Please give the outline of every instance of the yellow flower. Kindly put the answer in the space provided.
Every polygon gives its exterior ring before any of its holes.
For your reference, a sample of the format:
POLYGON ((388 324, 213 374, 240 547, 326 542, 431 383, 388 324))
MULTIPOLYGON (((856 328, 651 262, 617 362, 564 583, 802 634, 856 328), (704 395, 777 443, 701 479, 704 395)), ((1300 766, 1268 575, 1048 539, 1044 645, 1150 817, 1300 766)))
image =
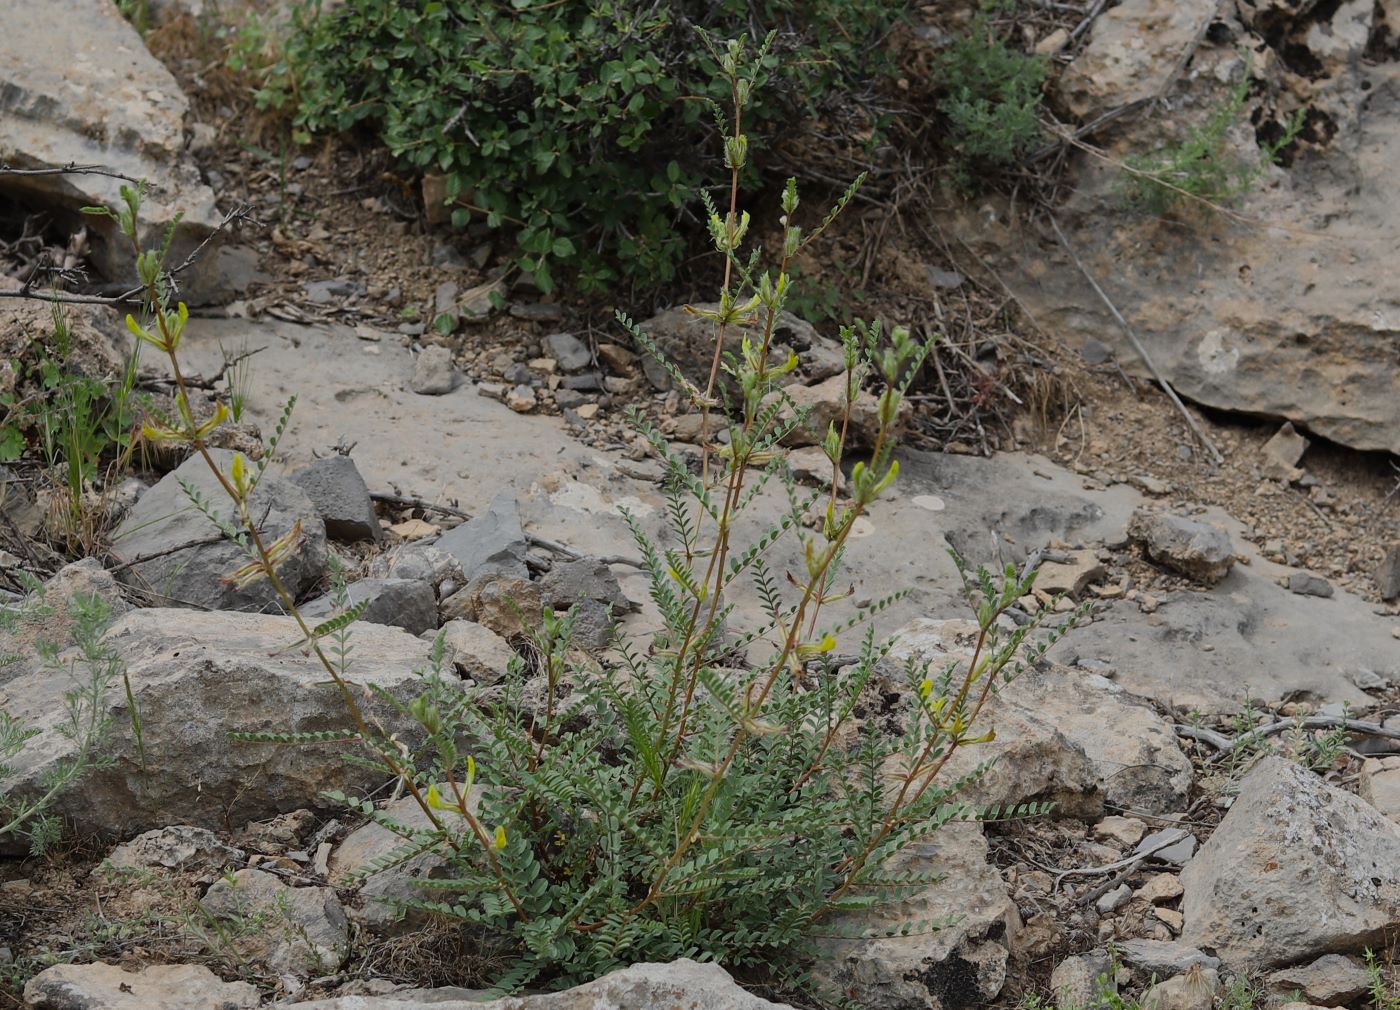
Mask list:
POLYGON ((507 839, 505 826, 496 826, 494 842, 496 849, 500 850, 505 848, 507 839))

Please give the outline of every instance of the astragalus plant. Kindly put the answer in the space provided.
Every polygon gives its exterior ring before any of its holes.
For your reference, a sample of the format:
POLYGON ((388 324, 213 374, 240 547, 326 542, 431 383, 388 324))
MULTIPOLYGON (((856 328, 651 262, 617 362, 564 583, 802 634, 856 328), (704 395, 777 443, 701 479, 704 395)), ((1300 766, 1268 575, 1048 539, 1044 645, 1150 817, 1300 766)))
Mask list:
MULTIPOLYGON (((845 596, 839 572, 857 521, 899 475, 895 452, 903 398, 927 351, 904 328, 858 323, 842 328, 846 404, 821 441, 832 468, 832 491, 804 491, 788 478, 783 439, 807 420, 782 387, 799 360, 776 358, 772 332, 790 293, 792 259, 821 234, 854 193, 854 186, 809 234, 797 225, 798 192, 791 181, 782 192, 780 249, 767 267, 737 201, 749 146, 742 125, 757 63, 738 42, 711 49, 733 103, 723 152, 730 175, 726 210, 708 207, 710 234, 725 271, 716 309, 696 310, 714 325, 714 364, 702 389, 668 364, 673 379, 702 414, 708 436, 697 461, 677 454, 639 412, 633 418, 665 464, 667 535, 655 539, 630 515, 662 624, 643 640, 622 638, 601 662, 571 648, 573 613, 544 613, 499 686, 469 689, 444 669, 441 638, 416 698, 398 707, 422 732, 390 735, 361 711, 361 694, 347 686, 334 643, 358 614, 354 609, 314 627, 297 615, 304 644, 341 688, 356 761, 375 761, 422 815, 412 825, 363 799, 338 797, 404 838, 403 845, 368 868, 379 872, 429 849, 445 854, 450 875, 420 882, 425 893, 402 904, 454 919, 514 952, 498 988, 563 987, 638 961, 706 958, 782 987, 800 984, 815 933, 849 927, 851 914, 929 884, 940 866, 891 873, 890 858, 952 820, 984 816, 959 797, 975 774, 952 777, 946 770, 954 752, 992 737, 978 719, 990 698, 1060 633, 1059 627, 1032 641, 1040 618, 1016 627, 1003 615, 1029 588, 1034 574, 964 572, 980 635, 972 659, 935 670, 914 663, 894 670, 909 686, 903 733, 889 734, 886 719, 864 718, 878 677, 887 677, 889 645, 864 625, 889 599, 833 621, 828 610, 845 596), (873 397, 874 430, 855 454, 852 415, 857 397, 873 397), (764 616, 746 626, 736 602, 748 595, 764 616), (783 490, 786 505, 771 514, 764 488, 783 490)), ((249 566, 229 577, 270 579, 288 612, 297 612, 275 569, 285 542, 266 544, 256 535, 246 501, 263 468, 237 458, 220 480, 235 510, 227 519, 211 501, 199 504, 249 550, 249 566)), ((184 309, 162 307, 157 272, 149 268, 153 323, 132 325, 177 364, 184 309)), ((178 418, 152 434, 202 447, 207 425, 180 400, 178 418)), ((649 337, 622 315, 619 322, 642 347, 656 353, 649 337)))

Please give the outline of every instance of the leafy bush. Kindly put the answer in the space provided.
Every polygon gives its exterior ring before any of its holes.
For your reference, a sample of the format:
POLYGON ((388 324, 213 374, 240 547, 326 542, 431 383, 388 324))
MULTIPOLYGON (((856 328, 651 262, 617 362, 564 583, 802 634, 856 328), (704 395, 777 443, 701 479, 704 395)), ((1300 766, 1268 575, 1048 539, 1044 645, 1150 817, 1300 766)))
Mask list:
POLYGON ((1233 153, 1227 133, 1240 121, 1251 86, 1252 59, 1246 52, 1244 73, 1226 98, 1216 106, 1205 123, 1191 129, 1184 140, 1148 155, 1127 157, 1121 192, 1129 205, 1146 213, 1161 215, 1191 204, 1203 207, 1208 214, 1213 206, 1227 206, 1249 192, 1278 159, 1281 151, 1296 139, 1304 124, 1305 110, 1300 109, 1278 138, 1260 146, 1258 160, 1242 159, 1233 153))
MULTIPOLYGON (((824 607, 847 596, 838 580, 853 528, 899 474, 895 455, 902 398, 928 351, 903 329, 857 323, 843 328, 845 406, 821 445, 836 474, 852 454, 847 435, 855 399, 875 384, 873 445, 849 468, 849 496, 800 489, 788 477, 782 439, 806 420, 780 384, 800 362, 771 360, 770 340, 790 292, 792 260, 825 230, 856 188, 808 235, 794 221, 800 198, 791 179, 780 197, 784 228, 780 260, 766 271, 744 246, 751 216, 707 205, 709 234, 726 267, 717 309, 695 310, 715 326, 715 371, 703 391, 662 360, 703 421, 728 429, 728 446, 704 450, 697 470, 637 413, 632 418, 665 463, 669 541, 656 542, 629 515, 663 624, 649 643, 620 641, 617 661, 601 665, 570 647, 575 612, 540 614, 528 657, 516 656, 500 686, 469 691, 443 671, 445 646, 440 635, 416 698, 394 704, 422 730, 417 741, 369 722, 344 676, 349 634, 364 605, 349 607, 312 628, 301 616, 277 569, 287 543, 262 541, 248 501, 264 470, 237 454, 224 472, 203 448, 220 416, 197 418, 180 386, 177 418, 151 426, 149 436, 192 444, 216 473, 233 512, 192 494, 191 501, 246 550, 249 563, 229 577, 269 580, 344 701, 352 729, 304 734, 251 733, 248 738, 287 744, 356 740, 355 761, 374 761, 416 802, 429 826, 402 824, 365 799, 336 797, 403 837, 404 845, 369 868, 381 871, 430 849, 443 852, 452 871, 447 879, 419 881, 430 894, 407 902, 508 940, 516 957, 497 987, 574 985, 635 961, 697 957, 759 972, 781 985, 801 984, 813 935, 851 930, 842 917, 920 889, 939 877, 939 866, 895 872, 889 860, 950 821, 1007 813, 975 809, 959 796, 986 766, 953 777, 947 768, 956 751, 992 739, 977 723, 989 700, 1050 645, 1081 612, 1032 641, 1050 610, 1017 627, 1005 612, 1031 588, 1035 573, 961 571, 980 634, 972 657, 938 669, 916 662, 889 669, 890 644, 866 629, 848 656, 839 654, 840 637, 884 609, 899 593, 843 620, 822 619, 824 607), (735 602, 747 583, 764 616, 757 626, 739 628, 735 602), (890 733, 881 709, 891 690, 905 702, 900 732, 890 733), (760 515, 762 487, 783 488, 788 505, 775 515, 760 515), (802 560, 781 575, 771 556, 787 540, 802 560), (737 326, 753 334, 733 344, 737 326)), ((139 260, 150 308, 128 327, 176 364, 188 312, 169 305, 158 255, 139 260)), ((716 54, 737 110, 723 144, 734 206, 749 149, 742 116, 759 74, 737 42, 716 54)), ((621 314, 620 324, 655 354, 650 338, 621 314)))
POLYGON ((980 177, 1012 166, 1041 140, 1042 132, 1038 116, 1048 64, 1047 57, 1025 54, 1005 44, 990 20, 998 4, 984 4, 979 10, 967 34, 953 41, 937 63, 939 81, 944 93, 937 106, 949 125, 946 143, 952 154, 950 166, 955 183, 971 188, 980 177))
POLYGON ((775 45, 761 60, 762 100, 750 103, 748 128, 757 141, 792 127, 806 109, 869 73, 882 51, 872 45, 904 5, 894 0, 689 0, 660 4, 644 0, 603 0, 587 3, 348 1, 332 13, 304 10, 260 98, 273 105, 297 94, 297 124, 320 132, 368 127, 413 170, 443 173, 457 226, 478 211, 492 226, 514 230, 520 265, 548 290, 558 267, 575 272, 584 291, 621 277, 645 287, 671 278, 687 243, 676 228, 706 169, 696 138, 707 119, 707 101, 731 98, 713 74, 713 60, 696 38, 696 27, 726 36, 746 32, 754 25, 777 30, 775 45))

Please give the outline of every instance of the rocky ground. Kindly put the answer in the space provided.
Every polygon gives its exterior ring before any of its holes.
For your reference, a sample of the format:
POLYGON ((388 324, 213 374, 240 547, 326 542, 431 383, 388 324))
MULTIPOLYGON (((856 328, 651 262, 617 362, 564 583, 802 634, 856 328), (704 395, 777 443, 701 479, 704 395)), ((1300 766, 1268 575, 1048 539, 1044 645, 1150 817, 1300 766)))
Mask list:
MULTIPOLYGON (((1352 345, 1329 344, 1316 376, 1285 354, 1271 379, 1250 357, 1268 331, 1258 311, 1308 255, 1306 241, 1242 251, 1258 284, 1244 309, 1225 281, 1154 299, 1134 318, 1184 391, 1215 410, 1190 409, 1220 461, 1138 369, 1112 325, 1065 305, 1095 304, 1069 268, 1045 275, 992 228, 963 227, 971 258, 858 215, 835 242, 860 263, 878 309, 930 313, 950 335, 949 359, 979 359, 979 333, 953 323, 986 311, 1002 275, 1026 317, 975 367, 953 374, 1032 409, 978 413, 960 392, 917 398, 900 484, 873 509, 848 566, 858 609, 899 585, 913 590, 874 622, 898 641, 895 657, 965 657, 971 643, 949 545, 976 563, 1041 561, 1040 583, 1011 616, 1093 599, 1093 614, 995 704, 995 767, 976 787, 981 802, 1052 801, 1049 817, 946 827, 914 857, 947 870, 945 880, 873 915, 870 926, 961 916, 938 933, 825 944, 817 973, 874 1010, 942 1010, 1043 1000, 1066 1009, 1100 1002, 1099 978, 1157 1010, 1381 1004, 1359 959, 1368 948, 1384 959, 1400 920, 1400 550, 1392 399, 1375 316, 1352 345), (1189 303, 1195 332, 1216 329, 1229 369, 1168 338, 1189 303), (1042 386, 1026 380, 1025 345, 1041 340, 1042 386)), ((520 617, 502 597, 540 609, 583 600, 582 645, 606 658, 608 612, 641 637, 656 621, 621 507, 654 533, 665 517, 659 464, 622 417, 629 405, 651 416, 678 450, 697 453, 698 419, 610 324, 503 274, 495 238, 479 228, 455 236, 426 219, 420 184, 344 147, 284 149, 275 128, 256 135, 242 97, 177 20, 152 37, 179 83, 127 32, 131 94, 122 100, 149 140, 121 169, 180 180, 170 200, 197 207, 180 239, 194 245, 240 200, 255 218, 188 278, 201 303, 182 350, 215 396, 237 391, 247 413, 221 444, 252 453, 293 393, 299 402, 255 505, 267 532, 306 531, 285 569, 308 614, 325 613, 332 558, 370 606, 355 634, 357 660, 389 694, 406 691, 440 631, 464 685, 490 687, 522 645, 520 617), (245 353, 249 380, 224 365, 245 353)), ((0 953, 17 983, 11 1001, 35 1007, 466 1007, 502 954, 431 921, 397 921, 377 899, 407 893, 427 862, 355 880, 393 836, 325 804, 323 789, 374 791, 381 783, 329 750, 232 743, 227 732, 312 729, 335 723, 337 702, 317 689, 319 670, 285 647, 295 636, 264 595, 220 583, 234 556, 184 504, 180 481, 209 482, 199 461, 159 460, 97 494, 106 529, 83 558, 53 534, 52 485, 33 467, 4 470, 2 575, 15 596, 36 576, 50 601, 95 592, 114 613, 103 640, 124 663, 142 723, 136 736, 120 689, 110 697, 115 765, 95 772, 58 802, 74 837, 41 858, 0 863, 0 953)), ((0 642, 0 705, 40 730, 3 777, 6 792, 34 792, 73 746, 61 729, 63 680, 35 649, 40 639, 71 647, 73 623, 61 608, 34 611, 0 642)), ((563 995, 524 999, 537 1007, 769 1006, 712 965, 639 966, 563 995)), ((1110 86, 1126 102, 1156 70, 1102 54, 1157 5, 1124 3, 1103 16, 1074 62, 1108 64, 1069 96, 1089 116, 1110 86)), ((830 329, 789 319, 779 336, 807 362, 789 391, 819 411, 832 396, 830 329)), ((1291 301, 1289 327, 1335 343, 1389 290, 1375 275, 1347 307, 1291 301)), ((43 83, 26 79, 0 125, 0 162, 37 147, 43 83)), ((107 309, 73 307, 70 318, 94 375, 128 350, 107 309)), ((1318 101, 1338 101, 1364 41, 1339 30, 1372 6, 1341 4, 1324 52, 1334 67, 1318 101)), ((37 162, 87 161, 83 125, 109 106, 73 98, 37 162)), ((1386 141, 1373 99, 1332 112, 1360 133, 1346 157, 1369 164, 1386 141)), ((48 312, 34 302, 2 301, 0 341, 14 359, 48 312)), ((686 370, 706 364, 677 314, 662 307, 647 327, 686 370)), ((99 270, 116 252, 96 233, 70 251, 99 270)), ((56 196, 33 183, 5 204, 6 220, 56 196)), ((101 178, 81 179, 68 201, 109 199, 101 178)), ((788 459, 799 481, 823 479, 800 447, 788 459)), ((1103 228, 1105 258, 1142 237, 1103 228)), ((1184 4, 1171 32, 1195 30, 1203 14, 1184 4)), ((1172 256, 1171 230, 1151 236, 1152 255, 1172 256)), ((32 261, 21 241, 5 234, 10 262, 32 261)), ((167 376, 151 365, 142 382, 158 394, 167 376)), ((116 18, 107 4, 89 0, 88 19, 116 18)), ((1375 207, 1345 205, 1352 228, 1375 207)), ((1071 224, 1074 244, 1099 241, 1071 224)))

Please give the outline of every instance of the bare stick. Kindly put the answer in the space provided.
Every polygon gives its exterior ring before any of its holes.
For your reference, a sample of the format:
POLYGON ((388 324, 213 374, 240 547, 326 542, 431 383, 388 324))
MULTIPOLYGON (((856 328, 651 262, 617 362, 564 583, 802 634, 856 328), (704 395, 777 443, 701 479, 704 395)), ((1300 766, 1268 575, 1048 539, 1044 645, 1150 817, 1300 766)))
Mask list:
POLYGON ((1174 728, 1179 736, 1204 742, 1223 752, 1233 751, 1249 740, 1271 736, 1296 728, 1307 730, 1344 728, 1358 734, 1400 741, 1400 729, 1391 729, 1374 722, 1333 716, 1313 716, 1300 719, 1283 719, 1252 729, 1234 740, 1221 733, 1189 726, 1178 725, 1174 728))
POLYGON ((4 162, 0 162, 0 175, 6 175, 22 177, 37 177, 63 175, 98 175, 118 179, 139 185, 143 181, 98 165, 81 165, 73 161, 61 167, 37 169, 17 169, 4 162))
POLYGON ((1210 452, 1217 464, 1224 464, 1223 457, 1185 406, 1171 385, 1158 369, 1132 328, 1077 255, 1061 229, 1053 213, 1049 219, 1056 236, 1075 265, 1116 320, 1151 373, 1154 379, 1168 396, 1203 446, 1210 452))

